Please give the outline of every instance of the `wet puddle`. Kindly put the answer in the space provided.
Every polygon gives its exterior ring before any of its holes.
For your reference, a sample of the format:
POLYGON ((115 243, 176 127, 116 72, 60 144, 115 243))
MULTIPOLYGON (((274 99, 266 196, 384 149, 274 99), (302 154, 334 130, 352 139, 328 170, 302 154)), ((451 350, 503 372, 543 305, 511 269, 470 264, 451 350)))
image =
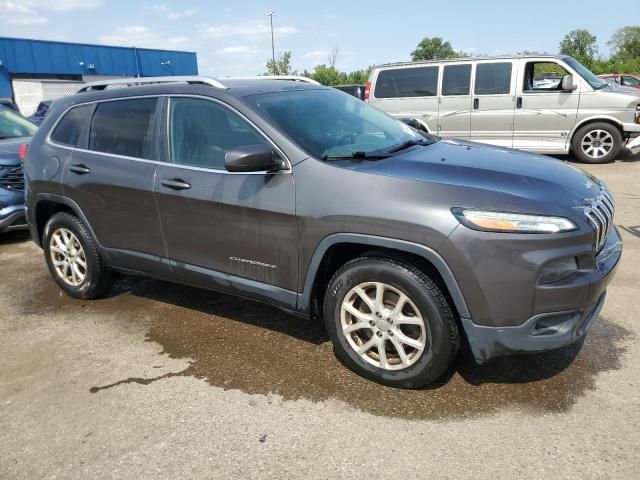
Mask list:
POLYGON ((90 390, 94 393, 128 383, 147 384, 173 376, 191 376, 205 380, 211 385, 253 394, 277 394, 286 399, 341 400, 356 408, 376 415, 420 419, 446 419, 486 415, 508 408, 533 410, 541 413, 566 411, 585 392, 594 388, 598 373, 620 368, 624 349, 620 343, 630 334, 625 329, 601 317, 583 345, 576 345, 545 354, 497 359, 484 366, 477 366, 461 355, 441 382, 422 390, 411 391, 388 388, 365 380, 343 367, 334 356, 322 323, 298 318, 266 305, 208 291, 147 279, 121 277, 108 298, 89 302, 70 299, 62 295, 43 270, 35 290, 22 305, 22 313, 39 314, 55 311, 113 313, 122 321, 143 322, 148 326, 147 340, 161 344, 164 353, 172 358, 188 358, 193 361, 185 371, 149 378, 126 378, 109 385, 97 385, 90 390))

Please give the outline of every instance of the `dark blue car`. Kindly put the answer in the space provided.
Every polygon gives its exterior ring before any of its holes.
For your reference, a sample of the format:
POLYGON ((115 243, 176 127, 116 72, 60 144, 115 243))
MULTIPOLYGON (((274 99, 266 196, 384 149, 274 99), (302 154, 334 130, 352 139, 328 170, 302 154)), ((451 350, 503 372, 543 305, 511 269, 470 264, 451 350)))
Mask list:
POLYGON ((37 126, 17 113, 7 108, 0 106, 0 233, 10 230, 26 227, 24 201, 24 180, 23 167, 20 155, 21 147, 28 143, 37 130, 37 126))
POLYGON ((47 114, 52 104, 52 100, 46 100, 48 101, 43 101, 39 103, 35 112, 31 115, 27 117, 30 121, 39 126, 42 122, 47 114))

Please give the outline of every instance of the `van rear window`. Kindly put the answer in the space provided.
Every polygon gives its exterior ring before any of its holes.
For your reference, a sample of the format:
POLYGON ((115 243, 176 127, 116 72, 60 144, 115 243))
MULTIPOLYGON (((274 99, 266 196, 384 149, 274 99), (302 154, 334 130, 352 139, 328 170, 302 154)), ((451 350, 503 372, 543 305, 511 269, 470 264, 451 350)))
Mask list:
POLYGON ((470 91, 471 69, 471 64, 462 64, 460 65, 448 65, 444 67, 443 78, 442 95, 469 95, 470 91))
POLYGON ((374 93, 376 98, 422 97, 427 96, 437 96, 438 73, 439 67, 435 66, 424 67, 384 70, 379 73, 377 79, 374 93))

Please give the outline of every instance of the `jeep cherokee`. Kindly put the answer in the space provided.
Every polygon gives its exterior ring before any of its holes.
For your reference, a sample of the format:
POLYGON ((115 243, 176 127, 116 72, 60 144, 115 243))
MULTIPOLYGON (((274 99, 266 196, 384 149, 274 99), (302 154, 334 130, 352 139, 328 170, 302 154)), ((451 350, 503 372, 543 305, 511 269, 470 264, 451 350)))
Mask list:
POLYGON ((478 363, 500 355, 556 349, 582 338, 597 318, 623 247, 613 221, 615 200, 601 181, 561 161, 508 149, 427 136, 344 92, 295 79, 241 79, 221 81, 200 77, 105 81, 88 85, 77 94, 56 102, 32 141, 25 161, 28 221, 34 239, 43 249, 50 274, 64 292, 76 298, 96 298, 108 291, 114 271, 151 276, 267 302, 298 314, 324 319, 336 353, 347 366, 367 378, 390 386, 414 388, 433 382, 448 368, 462 344, 467 345, 478 363), (109 88, 129 82, 137 84, 128 88, 109 88))

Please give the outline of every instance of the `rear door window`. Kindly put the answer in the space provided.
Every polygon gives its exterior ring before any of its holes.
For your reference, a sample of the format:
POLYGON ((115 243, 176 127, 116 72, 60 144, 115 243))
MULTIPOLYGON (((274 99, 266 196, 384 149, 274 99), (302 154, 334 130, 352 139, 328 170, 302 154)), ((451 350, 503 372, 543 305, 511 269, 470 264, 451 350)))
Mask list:
POLYGON ((93 105, 89 104, 74 107, 69 110, 58 123, 51 135, 51 140, 57 143, 72 147, 77 147, 83 130, 90 120, 90 116, 93 109, 93 105))
POLYGON ((444 67, 443 77, 442 94, 446 96, 459 95, 469 95, 470 91, 471 69, 471 64, 464 64, 462 65, 448 65, 444 67))
POLYGON ((476 67, 476 72, 474 90, 475 95, 486 95, 509 94, 511 89, 512 66, 512 62, 501 62, 499 63, 479 63, 476 67))
POLYGON ((426 67, 395 69, 381 71, 378 75, 375 90, 375 98, 381 98, 419 97, 428 96, 433 96, 437 95, 437 87, 439 66, 426 67))
POLYGON ((94 114, 89 135, 89 149, 98 152, 145 159, 153 159, 155 155, 154 140, 154 129, 158 98, 137 98, 99 103, 94 114))

